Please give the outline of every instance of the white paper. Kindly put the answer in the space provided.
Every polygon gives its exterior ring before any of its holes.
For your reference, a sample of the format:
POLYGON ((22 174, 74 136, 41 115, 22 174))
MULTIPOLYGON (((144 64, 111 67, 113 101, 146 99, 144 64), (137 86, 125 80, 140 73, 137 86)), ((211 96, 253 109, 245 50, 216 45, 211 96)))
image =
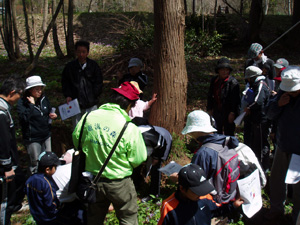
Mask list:
POLYGON ((243 179, 237 181, 240 193, 240 197, 244 200, 244 204, 242 206, 243 211, 245 215, 249 218, 250 218, 254 215, 261 209, 262 205, 261 189, 260 180, 258 169, 257 168, 254 172, 247 177, 243 179))
POLYGON ((289 166, 286 177, 285 182, 285 183, 290 184, 295 184, 299 182, 300 180, 300 155, 294 154, 292 154, 292 155, 289 166))
POLYGON ((65 104, 61 105, 57 108, 59 108, 60 115, 62 120, 64 120, 80 113, 81 113, 78 101, 79 100, 75 99, 71 101, 70 100, 69 104, 65 104))
POLYGON ((239 126, 241 123, 246 113, 247 112, 242 112, 234 121, 234 123, 237 125, 235 126, 239 126))

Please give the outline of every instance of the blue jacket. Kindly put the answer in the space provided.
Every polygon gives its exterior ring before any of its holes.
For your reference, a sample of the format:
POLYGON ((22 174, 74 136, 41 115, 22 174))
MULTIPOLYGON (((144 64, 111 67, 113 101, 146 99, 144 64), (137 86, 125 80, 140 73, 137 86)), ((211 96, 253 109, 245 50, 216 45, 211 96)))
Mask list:
POLYGON ((34 219, 39 223, 48 222, 56 219, 58 212, 59 200, 57 199, 56 192, 58 188, 52 177, 48 177, 41 173, 36 173, 31 176, 26 182, 26 193, 27 195, 31 213, 34 219))
POLYGON ((179 191, 173 193, 169 198, 163 201, 161 209, 161 217, 157 225, 211 225, 211 218, 217 216, 223 215, 228 213, 234 209, 234 207, 232 203, 221 205, 214 202, 211 195, 201 196, 198 201, 185 200, 180 197, 179 191))
POLYGON ((277 126, 276 137, 278 148, 285 152, 294 153, 300 155, 300 143, 298 139, 300 136, 300 116, 299 118, 300 110, 300 96, 295 98, 291 98, 290 102, 286 105, 281 107, 278 106, 278 101, 284 92, 280 90, 277 95, 270 99, 265 109, 268 119, 273 120, 278 120, 277 126))
MULTIPOLYGON (((196 164, 200 166, 205 171, 207 179, 211 179, 215 175, 217 167, 218 155, 216 151, 211 149, 207 147, 200 147, 194 155, 191 162, 196 164)), ((202 137, 198 138, 198 141, 202 143, 202 144, 211 143, 220 144, 224 144, 227 136, 215 133, 202 137)), ((228 144, 228 148, 235 148, 238 146, 239 142, 235 137, 231 136, 230 135, 230 140, 228 144)))

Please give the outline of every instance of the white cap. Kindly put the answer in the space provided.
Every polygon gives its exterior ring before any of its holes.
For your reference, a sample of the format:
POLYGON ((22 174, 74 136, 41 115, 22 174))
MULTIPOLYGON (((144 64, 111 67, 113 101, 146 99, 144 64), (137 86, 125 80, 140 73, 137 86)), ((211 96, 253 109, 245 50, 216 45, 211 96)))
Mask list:
POLYGON ((288 92, 298 91, 300 88, 300 67, 298 66, 289 66, 281 72, 281 80, 282 80, 279 87, 280 87, 281 90, 288 92))
POLYGON ((205 112, 201 110, 196 110, 188 114, 186 125, 184 129, 183 129, 181 133, 184 135, 193 132, 201 132, 208 133, 214 132, 218 131, 213 127, 212 128, 210 116, 205 112))
POLYGON ((25 90, 27 90, 33 87, 40 86, 46 86, 42 81, 40 76, 36 75, 29 77, 26 79, 26 86, 25 90))

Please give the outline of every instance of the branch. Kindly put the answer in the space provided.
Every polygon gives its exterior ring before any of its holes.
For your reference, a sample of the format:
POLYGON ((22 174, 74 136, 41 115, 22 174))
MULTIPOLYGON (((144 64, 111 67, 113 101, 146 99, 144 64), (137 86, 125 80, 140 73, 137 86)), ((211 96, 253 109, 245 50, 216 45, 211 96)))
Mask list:
POLYGON ((248 23, 247 19, 243 17, 241 13, 228 3, 227 0, 223 0, 224 3, 237 14, 238 14, 245 23, 248 23))

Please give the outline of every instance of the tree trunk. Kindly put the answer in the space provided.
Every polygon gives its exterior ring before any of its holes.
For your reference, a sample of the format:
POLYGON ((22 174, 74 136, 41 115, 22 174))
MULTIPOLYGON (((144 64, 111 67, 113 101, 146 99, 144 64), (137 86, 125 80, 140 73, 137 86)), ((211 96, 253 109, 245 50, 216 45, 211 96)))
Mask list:
POLYGON ((269 4, 269 0, 265 0, 265 6, 264 11, 264 15, 267 15, 268 13, 269 4))
POLYGON ((15 52, 14 54, 13 31, 12 13, 11 10, 11 1, 9 0, 5 0, 4 4, 5 6, 5 13, 2 18, 3 22, 2 20, 3 32, 1 28, 1 35, 5 49, 6 49, 8 56, 10 60, 15 61, 16 59, 15 52))
POLYGON ((73 17, 74 11, 73 13, 74 7, 73 0, 69 0, 68 15, 67 28, 68 26, 66 38, 66 42, 67 56, 70 57, 74 57, 75 55, 75 50, 73 34, 73 17))
POLYGON ((25 0, 22 0, 24 16, 25 20, 25 27, 26 33, 27 43, 30 59, 30 63, 32 63, 34 57, 32 49, 31 40, 30 32, 29 27, 27 11, 26 6, 25 0))
POLYGON ((244 0, 240 0, 240 15, 243 15, 244 5, 244 0))
POLYGON ((217 10, 218 0, 215 0, 214 13, 214 23, 213 30, 216 31, 216 24, 217 14, 217 10))
POLYGON ((291 5, 291 3, 292 5, 291 0, 288 0, 288 15, 291 15, 292 13, 291 7, 292 9, 291 5))
POLYGON ((151 124, 161 126, 165 128, 171 132, 180 133, 184 126, 186 117, 187 83, 187 74, 184 53, 184 40, 185 12, 183 2, 182 0, 164 1, 166 0, 154 0, 154 22, 155 26, 154 45, 155 60, 154 65, 154 93, 158 93, 158 100, 152 107, 149 120, 151 124))
MULTIPOLYGON (((43 10, 43 16, 42 27, 43 33, 45 36, 46 28, 47 30, 48 14, 48 0, 44 0, 43 5, 44 3, 43 7, 44 5, 43 10)), ((49 36, 48 35, 46 42, 47 46, 50 42, 49 36)))
POLYGON ((39 57, 45 44, 50 31, 53 26, 53 24, 55 21, 63 4, 64 0, 60 0, 57 7, 55 12, 50 23, 47 28, 42 41, 39 47, 32 63, 26 68, 25 75, 29 75, 35 68, 38 62, 39 57))
MULTIPOLYGON (((57 28, 56 21, 54 21, 53 26, 52 33, 53 31, 53 42, 55 51, 58 58, 62 59, 64 56, 63 52, 61 50, 60 46, 57 32, 57 28)), ((56 6, 56 0, 53 0, 52 3, 52 16, 53 16, 56 6)))
POLYGON ((32 25, 34 40, 35 43, 37 39, 36 31, 36 27, 34 18, 33 13, 34 10, 32 0, 30 1, 31 7, 31 13, 32 25))
POLYGON ((90 0, 88 10, 88 12, 92 12, 91 9, 92 4, 92 0, 90 0))
POLYGON ((187 2, 188 1, 184 0, 184 9, 186 16, 188 12, 187 6, 187 2))
POLYGON ((193 13, 193 15, 196 15, 196 9, 197 3, 196 5, 196 0, 193 0, 192 4, 193 3, 192 7, 193 5, 192 9, 193 13))
POLYGON ((18 60, 21 56, 20 49, 20 39, 17 26, 17 22, 16 9, 16 0, 11 0, 12 14, 12 19, 14 35, 14 42, 15 52, 15 56, 18 60))
POLYGON ((252 0, 251 8, 250 12, 249 21, 249 32, 248 34, 250 43, 251 42, 259 42, 261 41, 260 36, 260 30, 262 22, 262 0, 252 0))

